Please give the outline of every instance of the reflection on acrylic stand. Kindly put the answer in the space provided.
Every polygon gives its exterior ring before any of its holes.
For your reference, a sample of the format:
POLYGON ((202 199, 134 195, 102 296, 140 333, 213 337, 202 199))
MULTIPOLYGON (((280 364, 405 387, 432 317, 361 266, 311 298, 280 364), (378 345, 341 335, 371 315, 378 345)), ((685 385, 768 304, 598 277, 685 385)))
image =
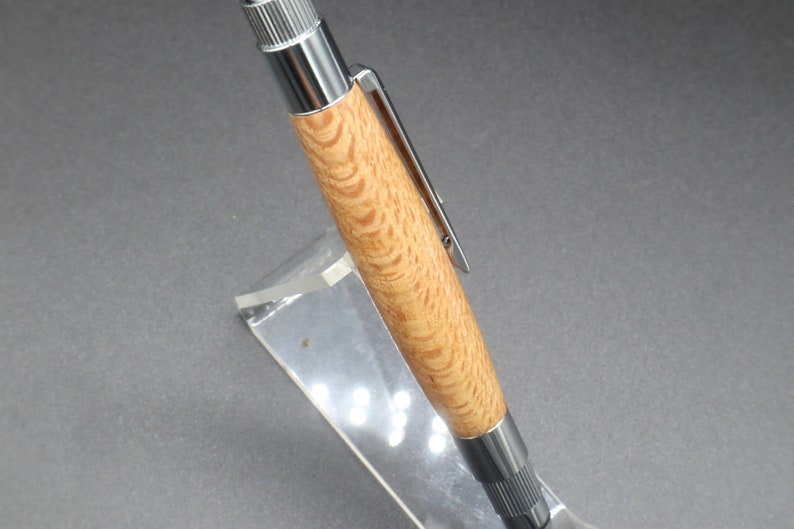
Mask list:
MULTIPOLYGON (((417 526, 429 529, 460 528, 482 529, 503 527, 479 484, 475 481, 459 456, 445 425, 429 405, 404 362, 375 309, 336 231, 332 229, 255 285, 251 293, 236 297, 237 306, 253 333, 381 484, 417 526)), ((550 528, 585 528, 591 527, 577 520, 544 484, 544 495, 551 511, 550 528)))

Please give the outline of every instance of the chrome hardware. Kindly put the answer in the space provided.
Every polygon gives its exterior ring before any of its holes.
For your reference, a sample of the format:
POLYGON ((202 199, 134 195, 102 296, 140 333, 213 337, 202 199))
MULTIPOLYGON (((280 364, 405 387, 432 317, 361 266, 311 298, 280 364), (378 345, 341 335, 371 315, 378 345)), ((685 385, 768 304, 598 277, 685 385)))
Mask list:
POLYGON ((474 476, 483 486, 497 513, 502 519, 508 529, 541 529, 549 519, 550 513, 548 505, 543 496, 543 489, 528 460, 528 450, 508 410, 504 418, 495 426, 483 435, 471 438, 453 438, 460 452, 474 476))
POLYGON ((241 5, 257 37, 259 50, 263 53, 280 88, 290 113, 298 115, 308 114, 322 110, 339 100, 348 93, 352 85, 344 60, 325 22, 316 12, 308 0, 242 0, 241 5))

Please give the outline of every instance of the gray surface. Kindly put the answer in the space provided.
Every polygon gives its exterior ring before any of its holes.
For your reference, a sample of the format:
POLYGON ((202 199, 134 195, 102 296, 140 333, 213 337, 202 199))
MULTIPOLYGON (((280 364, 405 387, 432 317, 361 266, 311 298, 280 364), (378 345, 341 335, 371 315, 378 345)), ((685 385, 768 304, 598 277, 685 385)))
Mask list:
MULTIPOLYGON (((580 2, 560 3, 488 2, 327 2, 321 5, 348 60, 378 67, 456 226, 474 270, 463 279, 496 359, 517 423, 530 435, 535 468, 577 513, 603 528, 794 526, 794 176, 794 19, 791 2, 580 2)), ((409 523, 255 341, 235 313, 231 299, 317 234, 330 222, 236 2, 5 2, 0 5, 0 297, 0 527, 324 527, 409 527, 409 523)))

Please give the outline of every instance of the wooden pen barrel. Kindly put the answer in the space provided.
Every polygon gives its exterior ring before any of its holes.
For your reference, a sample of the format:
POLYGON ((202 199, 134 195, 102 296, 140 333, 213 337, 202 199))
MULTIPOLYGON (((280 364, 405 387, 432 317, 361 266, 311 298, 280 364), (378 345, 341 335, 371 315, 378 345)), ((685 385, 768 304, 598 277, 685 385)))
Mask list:
POLYGON ((456 437, 475 437, 488 431, 505 416, 506 405, 493 365, 468 301, 432 221, 400 157, 362 90, 356 84, 344 98, 328 108, 310 115, 292 115, 291 119, 330 212, 373 300, 410 369, 432 405, 456 437))

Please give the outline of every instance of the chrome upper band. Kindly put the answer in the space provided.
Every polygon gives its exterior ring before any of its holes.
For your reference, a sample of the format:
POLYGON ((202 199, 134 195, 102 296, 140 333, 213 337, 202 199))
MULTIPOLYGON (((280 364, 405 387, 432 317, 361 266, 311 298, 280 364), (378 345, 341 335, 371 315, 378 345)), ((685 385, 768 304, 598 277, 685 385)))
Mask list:
POLYGON ((264 53, 284 97, 289 111, 294 114, 307 114, 323 109, 347 94, 352 85, 350 75, 337 46, 323 19, 320 23, 301 38, 284 47, 274 49, 260 44, 260 48, 264 53))
POLYGON ((494 508, 509 529, 537 529, 544 526, 549 518, 549 510, 542 494, 541 486, 528 460, 528 450, 508 410, 504 418, 493 428, 484 434, 473 438, 455 438, 455 442, 475 478, 482 483, 494 508))

